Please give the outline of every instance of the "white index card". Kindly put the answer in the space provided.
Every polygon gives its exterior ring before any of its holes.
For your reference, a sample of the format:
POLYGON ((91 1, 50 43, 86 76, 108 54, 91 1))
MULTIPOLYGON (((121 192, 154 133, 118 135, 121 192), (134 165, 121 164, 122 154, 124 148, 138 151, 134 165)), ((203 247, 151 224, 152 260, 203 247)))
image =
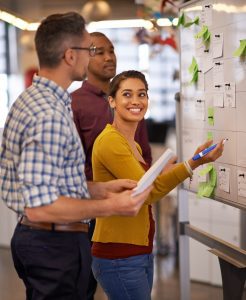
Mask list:
POLYGON ((204 91, 205 87, 205 77, 201 70, 200 71, 199 69, 198 74, 197 89, 200 91, 204 91))
POLYGON ((219 166, 219 176, 218 174, 219 182, 219 189, 225 192, 230 193, 230 168, 222 167, 224 166, 219 166))
POLYGON ((213 68, 214 64, 213 66, 213 62, 212 51, 211 53, 210 49, 205 49, 204 51, 203 49, 203 54, 201 58, 202 60, 202 72, 205 73, 209 71, 209 70, 213 68))
POLYGON ((224 82, 224 66, 223 62, 219 61, 215 62, 214 61, 213 70, 213 81, 214 85, 216 85, 223 84, 224 82))
POLYGON ((236 106, 236 87, 235 82, 231 82, 229 83, 225 83, 224 86, 224 106, 227 107, 231 107, 235 108, 236 106))
POLYGON ((212 8, 213 8, 212 4, 206 4, 208 5, 204 5, 202 8, 200 19, 201 19, 201 24, 209 26, 213 25, 212 24, 212 8))
POLYGON ((213 94, 213 105, 216 107, 224 107, 224 93, 220 92, 217 92, 213 94))
POLYGON ((218 58, 223 56, 223 33, 218 33, 213 35, 212 45, 213 53, 213 58, 218 58))
POLYGON ((198 99, 195 99, 195 117, 198 121, 199 120, 205 121, 205 99, 204 95, 201 95, 196 98, 198 99))
POLYGON ((204 56, 204 50, 206 50, 206 47, 200 39, 195 39, 195 49, 196 57, 199 57, 204 56))
POLYGON ((205 4, 203 8, 204 12, 204 17, 205 23, 207 26, 211 26, 213 21, 212 18, 213 8, 212 4, 207 4, 206 6, 205 4))
POLYGON ((246 197, 246 172, 241 170, 238 170, 237 173, 238 190, 238 196, 246 197))

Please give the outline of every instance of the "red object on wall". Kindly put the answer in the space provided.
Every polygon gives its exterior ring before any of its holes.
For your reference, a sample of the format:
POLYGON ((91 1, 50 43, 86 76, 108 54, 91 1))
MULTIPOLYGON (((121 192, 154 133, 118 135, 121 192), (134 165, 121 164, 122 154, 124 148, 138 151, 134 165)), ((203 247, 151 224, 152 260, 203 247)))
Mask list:
POLYGON ((174 38, 174 36, 170 36, 170 37, 164 39, 160 36, 157 36, 153 38, 153 44, 167 45, 171 46, 174 50, 177 50, 177 46, 176 42, 174 38))

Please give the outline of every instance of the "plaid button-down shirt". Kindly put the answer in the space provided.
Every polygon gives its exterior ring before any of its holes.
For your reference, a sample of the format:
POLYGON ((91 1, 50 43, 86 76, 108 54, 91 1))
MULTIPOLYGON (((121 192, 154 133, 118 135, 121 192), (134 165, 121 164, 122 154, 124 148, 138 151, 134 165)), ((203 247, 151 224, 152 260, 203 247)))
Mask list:
POLYGON ((12 106, 5 124, 2 140, 2 144, 0 156, 0 198, 5 201, 8 207, 19 213, 23 213, 25 207, 36 207, 53 203, 60 195, 68 196, 78 198, 90 198, 84 173, 84 166, 85 158, 82 146, 71 116, 71 100, 69 94, 55 83, 43 77, 34 76, 33 85, 21 94, 12 106))

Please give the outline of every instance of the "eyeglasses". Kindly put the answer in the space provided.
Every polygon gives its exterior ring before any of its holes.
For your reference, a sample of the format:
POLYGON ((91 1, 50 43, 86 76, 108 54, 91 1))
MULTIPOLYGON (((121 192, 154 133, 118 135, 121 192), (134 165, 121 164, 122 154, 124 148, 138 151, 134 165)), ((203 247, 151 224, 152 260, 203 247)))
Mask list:
POLYGON ((86 50, 88 51, 90 56, 93 57, 96 55, 96 50, 97 50, 96 46, 93 45, 89 47, 70 47, 70 49, 77 50, 86 50))

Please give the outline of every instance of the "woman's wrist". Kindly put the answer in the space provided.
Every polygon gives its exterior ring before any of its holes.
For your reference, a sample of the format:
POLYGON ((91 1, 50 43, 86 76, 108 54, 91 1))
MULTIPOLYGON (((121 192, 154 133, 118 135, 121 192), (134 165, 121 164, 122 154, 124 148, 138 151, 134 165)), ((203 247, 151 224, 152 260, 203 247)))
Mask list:
POLYGON ((200 164, 200 162, 198 160, 194 161, 193 159, 189 159, 187 162, 192 170, 196 169, 200 164))
POLYGON ((186 168, 190 175, 191 178, 193 174, 193 171, 188 161, 184 161, 184 164, 186 168))

